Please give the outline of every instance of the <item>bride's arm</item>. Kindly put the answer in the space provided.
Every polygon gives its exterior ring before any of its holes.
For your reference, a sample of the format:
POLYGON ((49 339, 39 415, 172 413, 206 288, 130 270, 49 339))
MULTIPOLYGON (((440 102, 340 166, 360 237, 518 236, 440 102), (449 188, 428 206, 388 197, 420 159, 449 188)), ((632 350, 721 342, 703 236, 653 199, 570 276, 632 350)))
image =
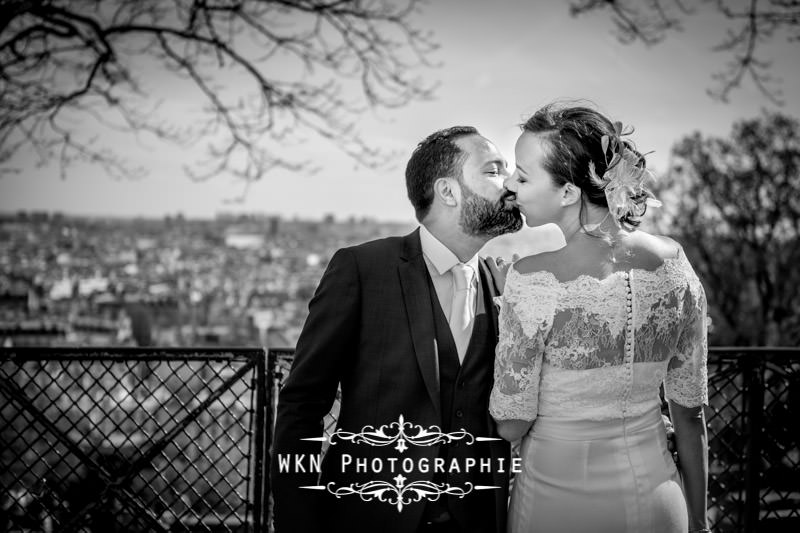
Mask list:
POLYGON ((675 438, 679 464, 689 513, 689 531, 703 531, 707 526, 708 444, 703 406, 708 404, 707 353, 707 304, 703 288, 693 271, 687 268, 687 287, 682 299, 684 321, 677 343, 675 356, 671 359, 665 381, 665 392, 670 401, 670 410, 675 430, 675 438))
POLYGON ((527 432, 538 413, 538 396, 546 337, 550 330, 557 292, 549 293, 540 287, 532 288, 531 280, 526 277, 524 286, 511 282, 518 278, 509 278, 504 295, 500 300, 501 306, 499 317, 499 336, 495 359, 494 380, 489 403, 490 414, 496 422, 498 434, 504 439, 512 442, 517 440, 527 432))
POLYGON ((512 442, 518 440, 528 432, 532 424, 532 421, 516 420, 497 420, 496 422, 498 434, 505 440, 512 442))
POLYGON ((702 406, 692 407, 684 407, 674 401, 670 401, 670 410, 675 430, 675 438, 679 461, 679 466, 684 486, 689 514, 689 531, 707 529, 706 511, 707 507, 708 462, 706 422, 702 406))

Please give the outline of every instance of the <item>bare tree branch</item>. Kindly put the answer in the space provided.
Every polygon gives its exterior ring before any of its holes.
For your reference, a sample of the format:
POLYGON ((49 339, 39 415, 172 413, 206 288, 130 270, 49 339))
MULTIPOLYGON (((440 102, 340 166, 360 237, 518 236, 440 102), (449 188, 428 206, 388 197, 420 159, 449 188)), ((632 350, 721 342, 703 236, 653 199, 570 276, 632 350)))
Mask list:
MULTIPOLYGON (((732 92, 739 88, 745 79, 750 79, 768 100, 777 105, 783 105, 783 94, 780 88, 780 81, 771 75, 772 63, 759 57, 760 45, 785 35, 789 42, 800 42, 800 3, 796 0, 704 0, 704 4, 711 6, 731 23, 726 38, 711 50, 729 54, 730 58, 721 70, 712 74, 715 85, 706 92, 713 98, 727 103, 732 92)), ((609 11, 619 39, 625 44, 639 41, 649 46, 659 43, 672 31, 682 31, 682 20, 697 13, 697 8, 689 8, 680 0, 578 0, 571 3, 571 13, 575 16, 597 11, 609 11)))
POLYGON ((368 108, 391 108, 431 97, 434 86, 415 76, 415 70, 432 66, 429 56, 437 48, 430 36, 409 25, 422 0, 148 0, 5 0, 1 8, 10 16, 0 24, 0 162, 6 171, 14 170, 13 158, 28 149, 37 155, 38 162, 61 161, 63 176, 75 161, 88 161, 102 166, 114 176, 141 174, 96 135, 87 134, 79 119, 94 119, 94 125, 132 133, 146 132, 163 141, 187 145, 205 141, 207 158, 184 167, 189 176, 203 180, 225 173, 252 183, 276 168, 313 170, 309 160, 288 158, 277 151, 280 143, 316 135, 332 142, 362 165, 373 167, 385 162, 388 154, 370 146, 358 135, 357 120, 368 108), (189 83, 206 104, 185 128, 172 124, 140 110, 154 107, 152 79, 163 79, 163 73, 189 83))

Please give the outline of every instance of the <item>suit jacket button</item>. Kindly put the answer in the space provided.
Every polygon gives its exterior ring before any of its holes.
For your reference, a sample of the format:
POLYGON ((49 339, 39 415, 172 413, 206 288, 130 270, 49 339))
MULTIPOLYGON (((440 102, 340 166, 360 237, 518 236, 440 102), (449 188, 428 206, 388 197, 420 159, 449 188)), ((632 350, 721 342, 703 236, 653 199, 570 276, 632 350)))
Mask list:
POLYGON ((463 416, 463 411, 459 409, 457 411, 456 409, 455 416, 458 418, 462 418, 463 416))

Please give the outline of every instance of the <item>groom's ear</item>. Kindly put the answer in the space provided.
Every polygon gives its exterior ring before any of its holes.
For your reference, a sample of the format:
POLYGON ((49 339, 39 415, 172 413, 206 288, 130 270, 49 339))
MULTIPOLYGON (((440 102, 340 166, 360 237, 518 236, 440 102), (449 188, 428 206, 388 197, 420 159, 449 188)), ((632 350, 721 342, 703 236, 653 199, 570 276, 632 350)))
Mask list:
POLYGON ((445 205, 452 207, 456 206, 460 197, 460 190, 457 189, 455 182, 452 178, 439 178, 434 183, 434 196, 445 205))
POLYGON ((561 198, 561 206, 565 207, 577 203, 580 199, 581 195, 581 191, 578 187, 571 183, 567 183, 562 187, 561 198))

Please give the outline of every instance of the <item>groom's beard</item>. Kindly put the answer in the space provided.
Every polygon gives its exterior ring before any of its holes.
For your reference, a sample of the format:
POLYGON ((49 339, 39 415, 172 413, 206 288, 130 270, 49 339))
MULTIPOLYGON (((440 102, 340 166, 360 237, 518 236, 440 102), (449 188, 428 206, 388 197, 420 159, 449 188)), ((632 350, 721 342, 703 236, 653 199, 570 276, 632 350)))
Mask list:
POLYGON ((505 199, 506 195, 501 196, 497 201, 493 202, 473 192, 467 185, 462 183, 463 205, 459 221, 459 226, 466 234, 491 238, 520 230, 522 226, 522 218, 518 208, 506 206, 505 199))

